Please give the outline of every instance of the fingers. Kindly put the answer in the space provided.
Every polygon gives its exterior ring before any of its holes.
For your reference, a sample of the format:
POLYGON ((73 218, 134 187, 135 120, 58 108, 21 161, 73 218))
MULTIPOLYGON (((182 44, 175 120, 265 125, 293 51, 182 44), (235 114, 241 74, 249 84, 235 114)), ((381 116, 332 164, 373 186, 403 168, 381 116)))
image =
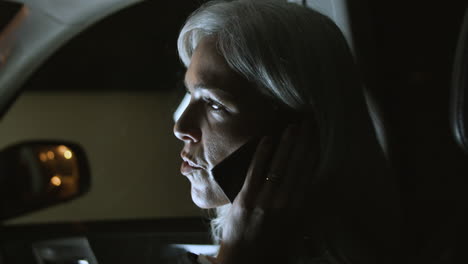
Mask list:
POLYGON ((278 187, 283 184, 284 179, 285 175, 288 165, 289 156, 294 145, 295 138, 294 137, 297 132, 298 128, 298 124, 292 124, 286 128, 281 138, 278 146, 272 160, 271 164, 269 168, 265 173, 266 177, 264 176, 265 185, 260 194, 258 204, 262 208, 275 208, 278 206, 277 199, 272 199, 273 193, 277 192, 278 187))
POLYGON ((305 131, 305 126, 304 122, 300 124, 300 127, 297 133, 293 148, 289 157, 288 167, 285 171, 284 178, 282 184, 279 186, 277 198, 274 199, 277 200, 277 206, 281 207, 285 207, 289 199, 294 186, 298 184, 300 180, 305 174, 301 169, 307 163, 304 158, 306 154, 308 147, 308 138, 306 137, 307 131, 305 131))
POLYGON ((288 226, 292 228, 298 228, 302 223, 295 221, 293 226, 289 221, 296 218, 302 210, 296 210, 302 206, 304 195, 308 188, 307 184, 315 170, 318 151, 318 143, 317 130, 310 121, 305 121, 300 124, 291 125, 284 131, 278 145, 273 144, 272 139, 268 137, 262 139, 251 162, 244 184, 233 205, 230 216, 231 225, 236 228, 225 229, 223 233, 223 239, 241 237, 247 241, 256 241, 265 234, 271 234, 265 237, 269 240, 276 238, 285 238, 280 233, 285 230, 282 226, 288 226), (277 180, 266 180, 268 177, 281 177, 277 180))
POLYGON ((255 207, 256 200, 258 196, 259 191, 264 183, 265 168, 267 168, 271 158, 273 148, 272 139, 269 137, 264 137, 260 142, 257 148, 251 163, 245 180, 243 186, 236 199, 243 206, 247 208, 251 208, 255 207))
POLYGON ((298 124, 291 124, 283 133, 280 141, 274 152, 274 146, 270 137, 263 138, 258 146, 250 167, 245 181, 241 191, 236 199, 244 208, 270 208, 283 209, 287 207, 292 207, 296 208, 301 206, 304 195, 306 191, 308 180, 312 175, 315 169, 319 146, 318 145, 317 130, 311 121, 306 120, 298 124))
POLYGON ((269 171, 266 172, 267 177, 276 176, 280 177, 280 181, 267 181, 259 198, 259 205, 263 208, 270 208, 283 209, 287 207, 294 208, 301 207, 304 194, 307 190, 307 184, 308 180, 312 175, 315 169, 316 156, 318 153, 318 144, 314 144, 318 141, 316 130, 312 122, 308 120, 305 120, 299 124, 292 125, 286 130, 275 154, 269 171), (274 175, 268 174, 273 173, 274 175))
POLYGON ((309 181, 315 172, 317 164, 319 149, 317 129, 311 121, 304 121, 301 125, 301 127, 296 144, 292 153, 286 175, 288 175, 279 193, 281 197, 279 199, 288 203, 289 207, 296 208, 302 206, 305 194, 310 189, 309 181))

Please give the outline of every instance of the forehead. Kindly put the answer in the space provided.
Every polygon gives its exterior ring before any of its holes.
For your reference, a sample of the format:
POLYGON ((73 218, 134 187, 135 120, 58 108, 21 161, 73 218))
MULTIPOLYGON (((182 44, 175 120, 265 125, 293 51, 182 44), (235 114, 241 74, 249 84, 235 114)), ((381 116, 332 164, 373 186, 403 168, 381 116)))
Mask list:
POLYGON ((185 81, 190 88, 198 85, 202 85, 231 91, 231 92, 235 92, 235 87, 239 87, 240 84, 247 85, 247 80, 230 68, 223 56, 221 55, 216 46, 216 39, 211 37, 206 37, 200 41, 192 56, 191 61, 185 76, 185 81))

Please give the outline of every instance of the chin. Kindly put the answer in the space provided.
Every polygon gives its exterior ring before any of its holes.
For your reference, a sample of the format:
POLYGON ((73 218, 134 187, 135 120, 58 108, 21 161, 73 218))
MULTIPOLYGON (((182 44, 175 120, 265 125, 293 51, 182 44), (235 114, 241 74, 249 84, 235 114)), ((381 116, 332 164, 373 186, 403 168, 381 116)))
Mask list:
POLYGON ((224 195, 224 193, 217 195, 210 194, 205 192, 202 192, 192 187, 191 192, 192 201, 200 208, 205 209, 211 209, 225 205, 229 203, 229 202, 228 198, 224 195))

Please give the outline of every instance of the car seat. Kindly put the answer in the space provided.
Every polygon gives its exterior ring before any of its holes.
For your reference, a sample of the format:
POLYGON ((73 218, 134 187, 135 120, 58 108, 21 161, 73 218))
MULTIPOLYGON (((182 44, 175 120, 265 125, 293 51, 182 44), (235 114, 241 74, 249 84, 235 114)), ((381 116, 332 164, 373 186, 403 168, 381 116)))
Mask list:
MULTIPOLYGON (((468 212, 466 204, 466 193, 467 181, 463 179, 466 178, 466 169, 458 170, 458 175, 444 175, 447 177, 452 177, 457 178, 458 185, 452 184, 451 189, 455 194, 452 199, 454 204, 451 206, 452 212, 444 216, 447 220, 444 224, 436 228, 430 239, 424 245, 417 258, 412 260, 415 263, 467 263, 468 259, 466 237, 468 233, 466 212, 468 212)), ((453 62, 451 90, 450 93, 450 127, 456 143, 465 154, 465 159, 459 166, 459 168, 465 168, 467 164, 466 160, 468 153, 468 56, 468 8, 467 8, 463 19, 453 62)))

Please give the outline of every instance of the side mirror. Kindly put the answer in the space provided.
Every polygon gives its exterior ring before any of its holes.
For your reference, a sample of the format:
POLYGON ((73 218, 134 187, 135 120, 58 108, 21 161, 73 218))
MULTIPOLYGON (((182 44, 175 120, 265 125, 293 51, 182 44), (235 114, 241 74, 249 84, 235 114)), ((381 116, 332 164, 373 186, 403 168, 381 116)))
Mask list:
POLYGON ((88 162, 85 154, 82 148, 75 143, 54 141, 29 141, 13 145, 6 148, 0 152, 0 221, 31 212, 73 199, 80 196, 89 191, 90 187, 90 175, 88 162))

